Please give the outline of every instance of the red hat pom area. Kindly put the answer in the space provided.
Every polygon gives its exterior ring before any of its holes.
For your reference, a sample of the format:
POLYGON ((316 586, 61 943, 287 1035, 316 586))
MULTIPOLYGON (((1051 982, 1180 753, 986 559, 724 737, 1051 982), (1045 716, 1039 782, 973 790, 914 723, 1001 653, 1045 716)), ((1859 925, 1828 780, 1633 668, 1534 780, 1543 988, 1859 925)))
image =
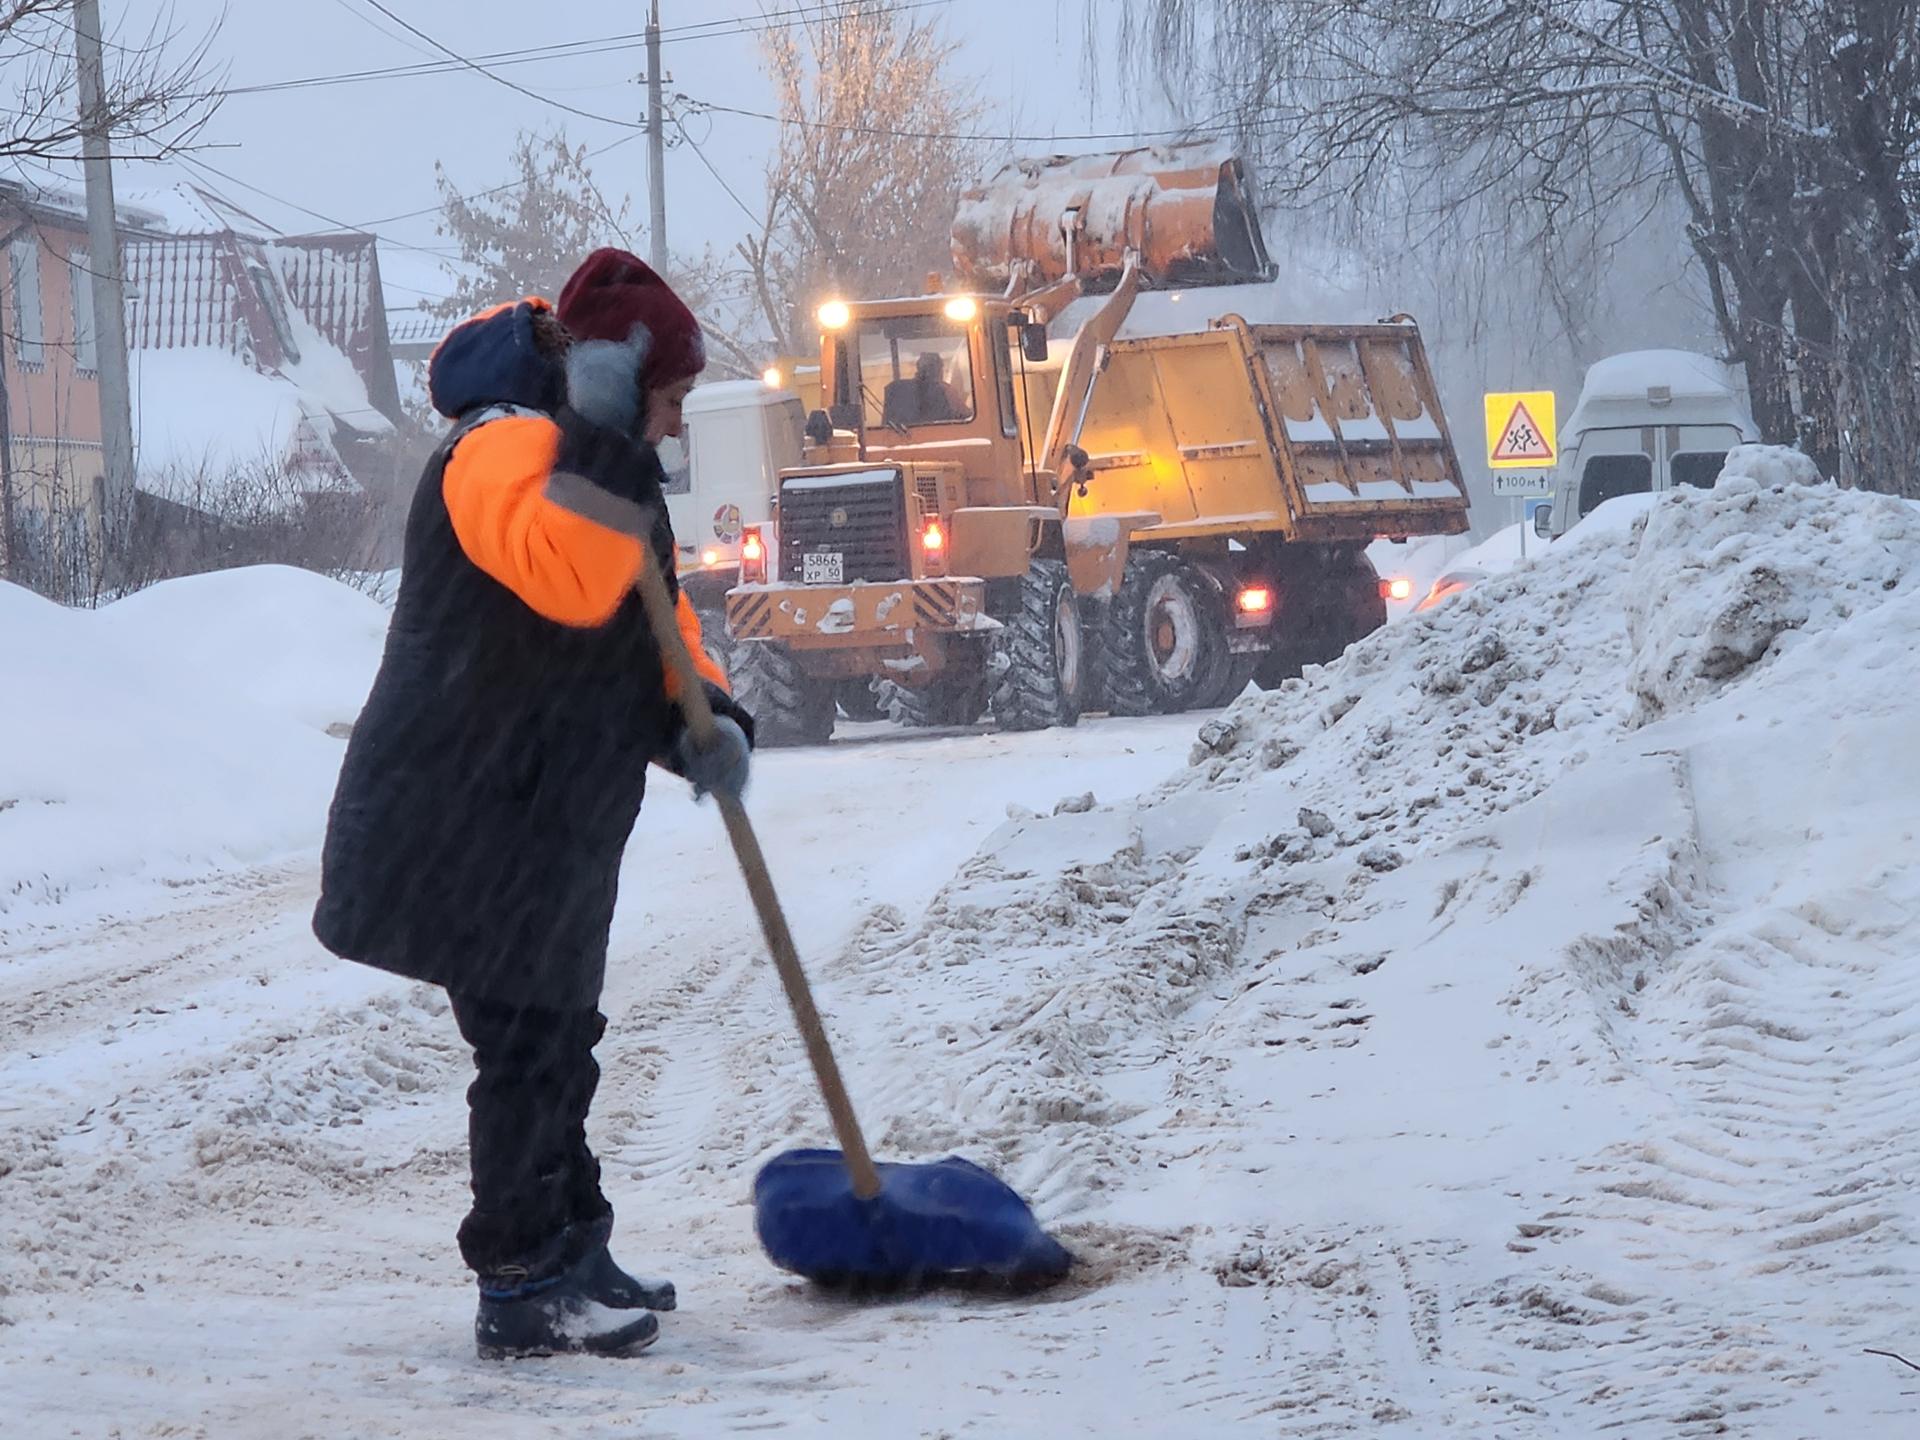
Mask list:
POLYGON ((628 432, 635 427, 645 391, 696 375, 706 364, 704 340, 696 317, 658 274, 640 258, 618 248, 602 248, 591 253, 564 285, 557 306, 558 319, 575 340, 568 357, 569 401, 579 413, 600 424, 628 432))

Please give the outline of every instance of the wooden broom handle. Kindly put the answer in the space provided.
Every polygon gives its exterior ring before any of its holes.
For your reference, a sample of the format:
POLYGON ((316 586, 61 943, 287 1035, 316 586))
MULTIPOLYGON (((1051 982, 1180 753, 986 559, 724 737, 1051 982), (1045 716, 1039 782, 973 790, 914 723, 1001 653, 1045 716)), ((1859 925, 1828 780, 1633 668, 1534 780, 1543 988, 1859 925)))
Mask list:
MULTIPOLYGON (((881 1182, 855 1114, 761 848, 741 801, 732 796, 714 795, 823 1096, 857 1197, 868 1200, 880 1194, 881 1182)), ((558 472, 549 480, 548 493, 557 503, 598 523, 641 539, 644 559, 635 583, 659 651, 676 684, 677 700, 696 747, 706 748, 717 737, 716 721, 703 684, 681 631, 675 604, 648 543, 653 515, 644 507, 613 495, 580 477, 558 472)))

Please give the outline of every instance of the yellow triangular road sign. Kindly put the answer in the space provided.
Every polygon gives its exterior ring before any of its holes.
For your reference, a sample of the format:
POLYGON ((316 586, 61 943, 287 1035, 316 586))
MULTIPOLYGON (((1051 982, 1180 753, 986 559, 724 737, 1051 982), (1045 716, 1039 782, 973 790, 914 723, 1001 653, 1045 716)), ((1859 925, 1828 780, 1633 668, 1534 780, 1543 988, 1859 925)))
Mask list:
POLYGON ((1557 458, 1554 392, 1521 392, 1517 393, 1488 393, 1485 398, 1489 467, 1496 469, 1544 468, 1553 466, 1557 458))

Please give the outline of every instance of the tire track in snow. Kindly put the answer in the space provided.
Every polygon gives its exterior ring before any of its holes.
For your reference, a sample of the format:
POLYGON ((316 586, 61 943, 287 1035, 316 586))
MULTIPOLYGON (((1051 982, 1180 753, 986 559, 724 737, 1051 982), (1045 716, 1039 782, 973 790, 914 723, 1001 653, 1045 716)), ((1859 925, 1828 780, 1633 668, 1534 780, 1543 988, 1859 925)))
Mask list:
POLYGON ((261 933, 281 927, 293 912, 310 909, 318 890, 312 862, 303 861, 220 876, 198 886, 180 888, 173 903, 71 926, 42 921, 0 933, 0 951, 7 963, 0 967, 0 1052, 26 1045, 51 1049, 51 1043, 125 1023, 130 1015, 190 994, 215 976, 232 972, 249 950, 258 951, 261 933))

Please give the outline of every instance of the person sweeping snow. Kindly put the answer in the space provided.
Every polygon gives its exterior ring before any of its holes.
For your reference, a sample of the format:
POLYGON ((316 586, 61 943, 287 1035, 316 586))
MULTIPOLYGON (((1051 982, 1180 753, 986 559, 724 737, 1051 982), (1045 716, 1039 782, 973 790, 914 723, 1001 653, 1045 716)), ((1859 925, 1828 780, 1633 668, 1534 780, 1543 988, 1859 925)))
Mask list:
POLYGON ((607 1024, 599 1006, 622 854, 642 803, 648 765, 659 762, 707 791, 738 797, 746 782, 754 726, 703 649, 692 606, 674 589, 679 620, 719 723, 713 743, 693 746, 634 586, 646 564, 672 584, 675 552, 654 445, 681 430, 680 405, 706 360, 698 321, 662 279, 634 255, 604 248, 585 259, 552 307, 539 298, 494 308, 453 329, 429 363, 430 396, 455 426, 425 468, 407 523, 401 585, 381 667, 349 744, 329 817, 314 933, 339 956, 444 987, 477 1069, 468 1093, 472 1208, 458 1229, 459 1249, 480 1283, 475 1342, 483 1359, 555 1353, 635 1354, 658 1337, 657 1311, 675 1307, 672 1285, 633 1279, 608 1250, 613 1217, 584 1129, 599 1073, 592 1053, 607 1024), (576 476, 649 510, 654 520, 645 543, 561 508, 545 492, 554 474, 576 476))

